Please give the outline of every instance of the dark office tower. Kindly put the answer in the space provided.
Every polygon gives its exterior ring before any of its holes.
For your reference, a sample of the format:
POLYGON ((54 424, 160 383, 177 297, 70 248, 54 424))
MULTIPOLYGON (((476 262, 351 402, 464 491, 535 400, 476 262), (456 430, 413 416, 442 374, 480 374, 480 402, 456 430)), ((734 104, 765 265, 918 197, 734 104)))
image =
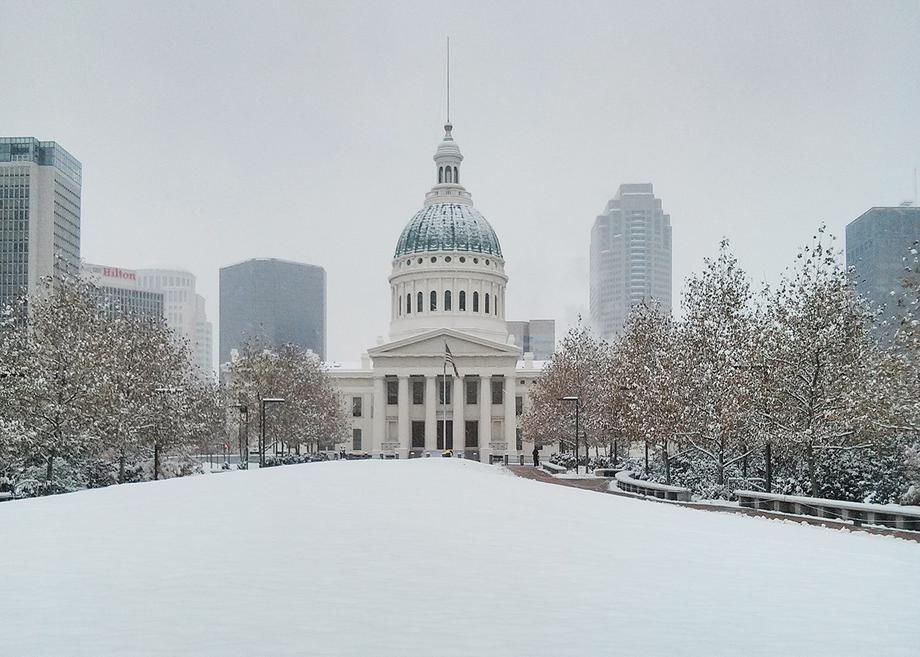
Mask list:
POLYGON ((219 354, 221 364, 231 360, 231 350, 239 349, 249 337, 259 337, 271 345, 296 344, 312 350, 323 360, 326 356, 326 273, 322 267, 276 259, 254 259, 220 269, 220 303, 219 354))
POLYGON ((671 313, 672 234, 669 214, 663 213, 661 200, 654 196, 652 183, 620 185, 616 196, 608 202, 604 212, 596 218, 591 232, 590 255, 590 312, 592 323, 602 338, 609 338, 620 333, 632 307, 642 302, 659 304, 663 312, 671 313))
POLYGON ((858 292, 877 307, 887 307, 887 312, 892 312, 891 300, 900 294, 905 273, 905 264, 913 265, 911 250, 918 248, 914 243, 920 239, 920 207, 907 205, 896 207, 872 207, 846 226, 846 265, 853 268, 858 292))
POLYGON ((81 164, 55 142, 41 141, 31 137, 0 137, 0 309, 15 303, 25 295, 39 291, 43 279, 50 277, 80 276, 80 244, 81 164))

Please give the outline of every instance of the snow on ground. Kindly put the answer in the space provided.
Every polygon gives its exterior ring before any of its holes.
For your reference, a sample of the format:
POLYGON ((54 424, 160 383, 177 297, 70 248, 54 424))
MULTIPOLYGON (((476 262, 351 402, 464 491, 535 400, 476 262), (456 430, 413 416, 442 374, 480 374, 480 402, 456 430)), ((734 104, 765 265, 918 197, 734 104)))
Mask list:
POLYGON ((703 512, 519 479, 502 469, 453 459, 330 462, 152 482, 0 504, 0 654, 54 656, 160 655, 231 656, 274 655, 429 656, 726 655, 917 655, 917 592, 920 588, 920 544, 772 520, 703 512))

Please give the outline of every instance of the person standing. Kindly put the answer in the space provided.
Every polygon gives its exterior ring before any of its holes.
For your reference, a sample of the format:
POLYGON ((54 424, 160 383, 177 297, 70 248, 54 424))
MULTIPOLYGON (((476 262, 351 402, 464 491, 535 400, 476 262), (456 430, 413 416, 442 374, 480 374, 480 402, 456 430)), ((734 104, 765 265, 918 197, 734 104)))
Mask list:
POLYGON ((535 445, 532 453, 533 461, 533 466, 538 468, 539 464, 539 447, 535 445))

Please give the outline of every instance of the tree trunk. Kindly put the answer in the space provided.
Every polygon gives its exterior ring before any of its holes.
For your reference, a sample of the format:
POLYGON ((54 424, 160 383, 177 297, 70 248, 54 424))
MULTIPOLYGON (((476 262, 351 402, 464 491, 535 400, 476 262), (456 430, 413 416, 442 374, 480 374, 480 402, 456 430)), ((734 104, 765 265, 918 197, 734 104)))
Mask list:
POLYGON ((125 483, 125 464, 126 458, 124 450, 121 450, 119 457, 119 467, 118 482, 121 484, 125 483))
POLYGON ((52 483, 53 475, 53 463, 55 456, 55 450, 52 449, 48 455, 46 473, 46 487, 52 483))
POLYGON ((724 440, 720 440, 719 448, 719 452, 717 476, 717 481, 718 485, 723 486, 724 484, 724 440))
POLYGON ((160 463, 160 459, 159 446, 158 441, 155 441, 154 446, 154 480, 158 480, 159 471, 160 463))
POLYGON ((649 447, 648 442, 646 439, 644 442, 644 450, 645 454, 644 465, 646 477, 649 472, 649 447))
POLYGON ((772 450, 771 442, 768 438, 765 445, 765 488, 766 492, 770 493, 772 489, 772 450))
POLYGON ((665 470, 666 484, 671 485, 671 480, 670 465, 668 447, 667 441, 665 441, 662 452, 663 462, 665 470))
POLYGON ((818 488, 816 471, 815 454, 813 445, 809 443, 806 448, 806 458, 811 489, 810 494, 814 497, 818 497, 818 488))

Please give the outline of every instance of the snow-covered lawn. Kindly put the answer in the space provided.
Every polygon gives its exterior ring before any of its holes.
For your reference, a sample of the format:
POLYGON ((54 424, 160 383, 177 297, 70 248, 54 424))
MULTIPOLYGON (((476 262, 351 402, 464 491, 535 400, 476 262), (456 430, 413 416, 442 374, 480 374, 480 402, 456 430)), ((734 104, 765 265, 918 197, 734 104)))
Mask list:
POLYGON ((919 655, 920 544, 886 537, 844 532, 778 521, 703 512, 519 479, 502 469, 454 459, 330 462, 113 487, 49 498, 0 503, 0 654, 39 656, 177 655, 214 656, 341 655, 371 657, 662 655, 672 656, 771 655, 919 655))

